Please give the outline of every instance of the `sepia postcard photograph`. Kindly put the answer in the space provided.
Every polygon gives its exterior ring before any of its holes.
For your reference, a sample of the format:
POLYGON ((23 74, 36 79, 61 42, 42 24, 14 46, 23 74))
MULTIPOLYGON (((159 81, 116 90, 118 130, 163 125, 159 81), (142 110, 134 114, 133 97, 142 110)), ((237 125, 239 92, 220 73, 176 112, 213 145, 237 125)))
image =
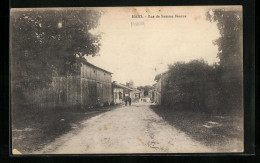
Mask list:
POLYGON ((10 62, 11 146, 12 155, 61 154, 116 154, 209 153, 239 153, 244 152, 244 122, 243 89, 243 6, 236 5, 232 6, 178 6, 106 7, 22 8, 10 8, 10 62))

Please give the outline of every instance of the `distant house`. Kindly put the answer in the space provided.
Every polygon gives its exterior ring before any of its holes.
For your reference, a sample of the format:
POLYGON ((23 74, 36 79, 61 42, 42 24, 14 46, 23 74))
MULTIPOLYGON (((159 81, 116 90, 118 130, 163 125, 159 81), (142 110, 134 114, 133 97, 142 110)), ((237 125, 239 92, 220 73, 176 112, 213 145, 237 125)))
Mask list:
POLYGON ((36 93, 38 97, 33 97, 35 102, 39 103, 42 106, 59 106, 66 107, 77 106, 81 107, 86 108, 99 105, 100 106, 107 104, 109 105, 113 100, 112 93, 112 73, 108 71, 94 65, 88 62, 84 59, 78 60, 81 65, 79 69, 79 73, 69 76, 60 76, 54 77, 50 88, 38 91, 36 93))
POLYGON ((126 82, 126 86, 132 89, 132 91, 130 95, 130 96, 132 100, 132 101, 136 102, 140 100, 141 96, 141 91, 134 86, 134 82, 131 80, 128 82, 126 82))
POLYGON ((136 88, 132 88, 134 89, 133 92, 134 97, 134 101, 140 101, 140 99, 142 96, 141 92, 142 93, 143 92, 136 88))
POLYGON ((130 91, 129 91, 128 95, 133 101, 135 97, 134 94, 135 88, 134 87, 134 83, 131 79, 128 83, 127 81, 125 85, 126 86, 132 90, 130 91))
POLYGON ((162 100, 163 95, 165 92, 164 88, 165 88, 167 78, 168 74, 168 72, 163 72, 165 73, 160 74, 155 77, 156 84, 154 84, 155 89, 154 90, 153 96, 154 98, 154 102, 160 105, 162 104, 162 102, 163 98, 162 100))
POLYGON ((118 104, 123 102, 123 91, 124 87, 114 81, 112 84, 113 92, 112 90, 113 94, 113 98, 114 104, 118 104))
POLYGON ((133 88, 130 87, 126 85, 118 83, 114 81, 112 84, 113 86, 113 93, 114 103, 116 104, 124 102, 126 97, 129 96, 132 98, 133 94, 133 88))
POLYGON ((149 90, 148 94, 150 98, 151 101, 154 102, 154 97, 155 91, 156 90, 152 89, 150 90, 149 90))

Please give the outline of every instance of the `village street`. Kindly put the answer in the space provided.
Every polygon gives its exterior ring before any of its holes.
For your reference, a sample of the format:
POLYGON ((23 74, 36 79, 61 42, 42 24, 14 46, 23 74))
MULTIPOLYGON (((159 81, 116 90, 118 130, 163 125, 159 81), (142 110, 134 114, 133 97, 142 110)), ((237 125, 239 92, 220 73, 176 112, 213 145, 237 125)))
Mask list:
POLYGON ((170 125, 149 108, 149 103, 133 103, 133 106, 123 106, 81 122, 82 126, 80 129, 72 131, 58 138, 50 144, 45 146, 41 151, 33 152, 36 154, 40 153, 71 154, 109 153, 181 153, 204 152, 211 152, 213 151, 196 141, 190 138, 184 133, 178 130, 173 126, 170 125))

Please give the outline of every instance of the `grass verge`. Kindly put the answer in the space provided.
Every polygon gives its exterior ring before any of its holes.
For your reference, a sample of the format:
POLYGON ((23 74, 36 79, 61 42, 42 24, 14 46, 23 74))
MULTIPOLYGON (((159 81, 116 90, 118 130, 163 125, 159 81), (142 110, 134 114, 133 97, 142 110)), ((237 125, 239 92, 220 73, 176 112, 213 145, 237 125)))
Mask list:
POLYGON ((194 139, 213 149, 218 152, 243 152, 243 119, 241 116, 229 115, 222 115, 203 113, 197 113, 185 111, 168 108, 161 106, 155 105, 151 105, 151 109, 154 111, 165 120, 176 128, 184 132, 189 136, 194 139))
POLYGON ((87 119, 100 114, 114 109, 118 107, 117 105, 113 106, 103 107, 90 109, 84 112, 78 111, 74 111, 77 109, 70 108, 72 109, 52 108, 53 109, 48 108, 44 109, 32 108, 18 108, 12 110, 12 143, 13 149, 15 149, 22 153, 30 153, 41 149, 47 144, 51 142, 56 138, 80 126, 80 122, 87 119))

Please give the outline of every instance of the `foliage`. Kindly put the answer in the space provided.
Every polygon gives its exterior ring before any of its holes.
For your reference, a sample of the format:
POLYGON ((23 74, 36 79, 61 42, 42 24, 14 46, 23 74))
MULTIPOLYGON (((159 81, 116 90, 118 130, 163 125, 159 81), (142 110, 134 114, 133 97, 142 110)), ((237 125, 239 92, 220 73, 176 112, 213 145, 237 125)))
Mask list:
POLYGON ((11 30, 11 62, 12 84, 13 90, 33 90, 46 87, 51 83, 53 76, 75 74, 80 66, 76 61, 77 56, 82 57, 85 55, 95 55, 99 49, 99 40, 100 36, 97 36, 90 33, 90 30, 97 27, 100 13, 94 11, 82 9, 19 9, 15 9, 11 11, 11 18, 10 22, 11 30))
POLYGON ((147 91, 148 93, 148 91, 153 89, 155 87, 148 85, 144 86, 141 86, 137 87, 137 89, 147 91))
POLYGON ((170 80, 178 82, 189 79, 190 80, 203 80, 207 78, 210 72, 212 72, 213 68, 212 66, 209 66, 207 62, 202 59, 198 60, 193 60, 187 63, 181 62, 174 63, 173 65, 169 65, 169 68, 170 80))
POLYGON ((237 10, 228 10, 228 11, 224 9, 214 9, 216 10, 211 10, 206 13, 207 20, 217 22, 217 26, 219 30, 220 34, 220 36, 216 41, 215 39, 214 44, 218 46, 218 56, 220 60, 219 65, 220 63, 220 68, 224 69, 224 71, 233 71, 233 73, 242 73, 242 62, 243 58, 242 51, 242 36, 243 38, 242 31, 242 12, 237 10))
MULTIPOLYGON (((207 12, 207 19, 212 22, 212 21, 216 22, 220 33, 220 37, 212 43, 218 46, 218 56, 220 60, 219 62, 211 66, 202 60, 194 60, 187 63, 181 62, 173 63, 175 64, 169 66, 169 70, 165 82, 162 86, 164 90, 162 94, 162 104, 169 105, 173 108, 180 104, 182 109, 188 110, 218 112, 218 113, 241 114, 242 110, 243 95, 242 88, 242 76, 243 68, 242 63, 243 59, 242 50, 242 12, 235 10, 215 9, 207 12)), ((157 82, 160 76, 156 76, 157 82)))
POLYGON ((213 66, 209 66, 204 60, 200 59, 201 60, 193 60, 187 63, 181 62, 174 63, 173 65, 169 65, 169 70, 167 74, 166 82, 164 85, 165 93, 161 96, 163 96, 163 102, 166 104, 174 106, 174 105, 182 103, 190 107, 191 108, 195 108, 203 106, 205 106, 205 87, 203 86, 206 86, 215 70, 213 66))
POLYGON ((243 44, 243 37, 242 33, 243 29, 242 12, 239 10, 232 9, 227 11, 226 9, 217 9, 208 11, 206 15, 208 20, 212 22, 212 21, 217 22, 217 26, 220 32, 220 38, 214 41, 214 44, 218 46, 218 56, 220 60, 218 68, 218 73, 216 74, 218 78, 218 84, 216 90, 219 94, 218 101, 219 99, 219 107, 229 112, 233 112, 233 111, 242 113, 242 108, 243 94, 242 90, 243 82, 242 84, 243 64, 243 54, 242 50, 243 44))

